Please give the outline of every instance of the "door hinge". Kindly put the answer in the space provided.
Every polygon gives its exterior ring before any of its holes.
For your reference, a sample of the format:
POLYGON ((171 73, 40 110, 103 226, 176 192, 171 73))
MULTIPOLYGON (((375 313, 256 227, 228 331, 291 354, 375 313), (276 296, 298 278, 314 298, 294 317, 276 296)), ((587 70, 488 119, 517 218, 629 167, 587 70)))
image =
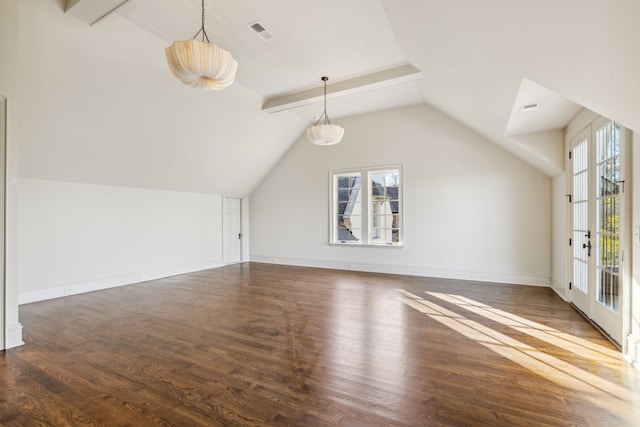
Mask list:
POLYGON ((569 290, 573 289, 572 288, 572 282, 569 282, 569 290))
POLYGON ((571 159, 572 159, 572 151, 569 151, 568 154, 568 158, 571 159))
POLYGON ((572 238, 569 238, 569 246, 572 246, 572 238))
POLYGON ((241 233, 238 233, 238 239, 241 239, 241 233))

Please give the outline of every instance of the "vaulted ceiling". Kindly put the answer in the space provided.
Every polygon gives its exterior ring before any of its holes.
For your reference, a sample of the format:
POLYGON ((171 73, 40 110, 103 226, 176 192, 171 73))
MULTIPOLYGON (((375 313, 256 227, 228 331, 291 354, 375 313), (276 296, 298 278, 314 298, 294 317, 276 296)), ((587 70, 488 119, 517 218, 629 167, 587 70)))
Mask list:
MULTIPOLYGON (((539 133, 557 145, 562 145, 562 132, 548 133, 562 129, 583 106, 635 130, 640 130, 640 25, 640 2, 632 0, 363 0, 206 0, 206 29, 211 40, 232 53, 239 63, 238 82, 262 96, 265 104, 274 99, 283 99, 311 89, 319 90, 321 75, 330 76, 330 101, 328 109, 332 119, 372 111, 428 102, 551 176, 563 170, 562 158, 540 155, 540 151, 522 142, 539 133), (371 76, 408 65, 419 71, 409 78, 358 87, 371 76), (264 41, 249 26, 257 21, 275 37, 264 41), (534 103, 540 104, 536 111, 522 112, 521 106, 534 103), (339 89, 339 82, 350 82, 350 87, 339 89)), ((191 38, 200 27, 200 0, 69 0, 66 10, 91 23, 111 11, 170 45, 171 41, 191 38)), ((293 104, 289 108, 310 123, 321 111, 316 92, 309 103, 293 104)))

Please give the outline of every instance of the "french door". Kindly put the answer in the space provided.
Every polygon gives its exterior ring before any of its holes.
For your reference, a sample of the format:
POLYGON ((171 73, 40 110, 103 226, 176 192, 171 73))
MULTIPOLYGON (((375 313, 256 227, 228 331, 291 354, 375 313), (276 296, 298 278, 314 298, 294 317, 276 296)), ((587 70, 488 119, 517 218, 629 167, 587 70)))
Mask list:
POLYGON ((570 161, 571 166, 572 222, 571 250, 572 256, 572 278, 570 288, 570 301, 616 342, 622 343, 622 312, 624 255, 621 228, 624 223, 624 177, 624 165, 623 158, 627 132, 615 122, 602 118, 595 121, 571 141, 571 150, 570 161))

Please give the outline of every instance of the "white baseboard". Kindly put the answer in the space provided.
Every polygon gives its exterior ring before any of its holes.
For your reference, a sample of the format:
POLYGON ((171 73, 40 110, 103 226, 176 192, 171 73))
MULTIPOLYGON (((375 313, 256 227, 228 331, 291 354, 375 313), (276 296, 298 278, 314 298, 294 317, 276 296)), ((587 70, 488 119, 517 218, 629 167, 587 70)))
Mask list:
POLYGON ((206 263, 198 264, 158 271, 110 278, 106 279, 68 285, 54 288, 19 293, 19 305, 72 295, 128 285, 183 274, 214 268, 220 267, 224 265, 222 260, 217 260, 206 263))
POLYGON ((566 286, 559 282, 553 278, 551 278, 551 289, 566 302, 568 302, 566 286))
POLYGON ((22 330, 23 328, 21 323, 17 323, 8 326, 6 332, 6 345, 5 349, 8 349, 20 346, 24 344, 22 337, 22 330))
POLYGON ((341 262, 335 261, 292 258, 255 255, 251 255, 249 259, 253 262, 299 266, 345 270, 380 273, 418 276, 487 282, 515 284, 546 287, 550 287, 550 277, 533 275, 484 272, 475 272, 444 269, 436 269, 419 266, 358 263, 341 262))
POLYGON ((627 336, 627 351, 625 355, 626 360, 633 366, 640 371, 640 337, 631 334, 627 336))

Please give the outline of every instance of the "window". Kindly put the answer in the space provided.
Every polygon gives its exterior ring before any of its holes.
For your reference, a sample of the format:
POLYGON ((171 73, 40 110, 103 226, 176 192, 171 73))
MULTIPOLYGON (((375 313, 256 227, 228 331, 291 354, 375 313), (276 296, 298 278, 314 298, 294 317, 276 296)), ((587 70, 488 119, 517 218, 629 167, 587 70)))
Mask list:
POLYGON ((401 246, 402 242, 402 173, 401 166, 390 166, 379 168, 366 168, 343 171, 331 171, 331 201, 330 242, 337 244, 349 244, 395 246, 401 246))

